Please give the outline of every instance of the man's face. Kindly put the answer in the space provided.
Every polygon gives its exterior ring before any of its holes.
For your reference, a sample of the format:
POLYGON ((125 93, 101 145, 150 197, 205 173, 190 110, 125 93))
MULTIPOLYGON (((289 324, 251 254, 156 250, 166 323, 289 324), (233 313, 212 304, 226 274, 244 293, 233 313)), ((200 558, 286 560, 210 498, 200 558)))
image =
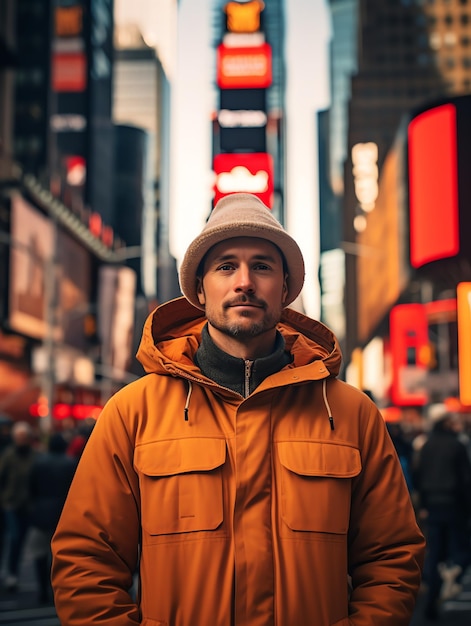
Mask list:
POLYGON ((198 280, 198 297, 200 304, 204 306, 207 319, 211 326, 224 335, 240 340, 247 340, 274 329, 280 319, 283 306, 287 296, 287 277, 283 268, 283 260, 280 252, 275 245, 263 239, 246 237, 228 239, 216 245, 208 251, 204 264, 202 279, 198 280))

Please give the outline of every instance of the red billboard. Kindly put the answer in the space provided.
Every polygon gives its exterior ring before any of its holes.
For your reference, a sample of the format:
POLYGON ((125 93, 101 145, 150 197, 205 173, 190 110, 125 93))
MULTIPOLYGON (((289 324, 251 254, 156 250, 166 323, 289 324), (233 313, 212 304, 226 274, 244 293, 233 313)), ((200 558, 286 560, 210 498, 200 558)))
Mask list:
POLYGON ((86 56, 83 52, 71 53, 62 53, 54 52, 52 60, 52 88, 54 92, 83 92, 87 86, 87 60, 86 56))
POLYGON ((229 153, 216 155, 213 161, 213 169, 215 174, 214 195, 214 204, 223 196, 236 192, 246 192, 256 194, 269 208, 273 208, 274 177, 273 158, 267 153, 229 153))
POLYGON ((231 47, 221 44, 217 47, 217 84, 220 89, 268 88, 272 83, 272 50, 269 44, 265 43, 259 46, 245 47, 231 47))
POLYGON ((397 406, 421 406, 426 404, 428 400, 428 394, 426 386, 427 372, 427 366, 422 362, 424 351, 428 350, 429 345, 428 330, 428 324, 426 308, 420 303, 398 305, 392 308, 390 315, 390 339, 392 370, 391 400, 397 406))
POLYGON ((432 261, 456 256, 460 250, 459 227, 457 127, 455 104, 450 103, 426 110, 417 116, 410 122, 408 130, 409 186, 410 218, 410 259, 412 267, 418 268, 432 261))

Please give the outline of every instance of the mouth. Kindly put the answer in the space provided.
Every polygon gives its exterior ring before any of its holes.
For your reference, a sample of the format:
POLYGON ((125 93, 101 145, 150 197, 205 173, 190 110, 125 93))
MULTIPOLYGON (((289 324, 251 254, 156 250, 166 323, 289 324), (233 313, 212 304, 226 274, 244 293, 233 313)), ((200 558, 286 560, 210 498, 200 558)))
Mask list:
POLYGON ((227 304, 227 308, 264 308, 262 304, 260 303, 255 302, 251 301, 237 301, 235 302, 231 302, 227 304))

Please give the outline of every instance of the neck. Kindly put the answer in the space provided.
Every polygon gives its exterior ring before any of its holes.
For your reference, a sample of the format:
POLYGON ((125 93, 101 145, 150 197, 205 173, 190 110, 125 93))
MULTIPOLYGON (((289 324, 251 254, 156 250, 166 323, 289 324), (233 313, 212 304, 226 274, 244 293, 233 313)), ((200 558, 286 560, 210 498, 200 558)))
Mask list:
POLYGON ((248 338, 245 336, 242 338, 233 337, 221 332, 208 322, 208 331, 212 340, 217 347, 228 354, 234 357, 246 360, 253 360, 265 357, 271 354, 275 350, 276 332, 275 327, 257 336, 248 338))

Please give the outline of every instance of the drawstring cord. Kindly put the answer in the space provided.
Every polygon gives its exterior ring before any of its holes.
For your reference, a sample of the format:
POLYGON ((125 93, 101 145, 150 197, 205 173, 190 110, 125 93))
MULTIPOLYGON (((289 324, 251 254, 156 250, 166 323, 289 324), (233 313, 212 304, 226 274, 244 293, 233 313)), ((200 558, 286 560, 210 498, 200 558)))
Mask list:
POLYGON ((324 403, 326 407, 330 424, 330 427, 332 431, 335 429, 334 421, 329 403, 328 402, 326 390, 326 379, 324 379, 322 384, 323 394, 324 403))
POLYGON ((184 420, 188 422, 189 420, 189 403, 192 391, 192 382, 188 380, 189 389, 188 387, 188 392, 184 409, 184 420))
MULTIPOLYGON (((335 427, 334 421, 329 403, 327 398, 326 385, 326 380, 324 379, 322 383, 323 397, 324 402, 328 415, 331 430, 334 431, 335 427)), ((188 381, 188 391, 184 409, 184 419, 187 423, 189 420, 189 404, 192 392, 193 385, 191 381, 188 381)))

